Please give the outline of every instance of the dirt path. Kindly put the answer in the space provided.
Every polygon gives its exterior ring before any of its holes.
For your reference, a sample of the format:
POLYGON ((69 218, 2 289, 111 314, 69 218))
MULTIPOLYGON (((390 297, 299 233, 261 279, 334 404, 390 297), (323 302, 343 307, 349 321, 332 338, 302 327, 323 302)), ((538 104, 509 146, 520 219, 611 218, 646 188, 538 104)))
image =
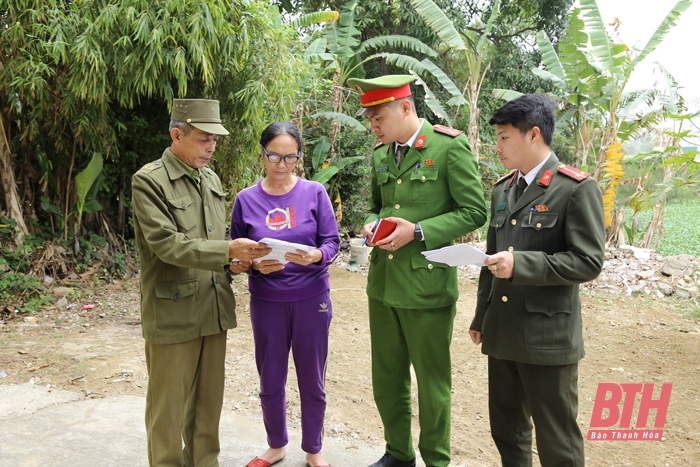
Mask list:
MULTIPOLYGON (((609 289, 599 289, 594 285, 583 292, 583 310, 587 355, 580 365, 580 404, 579 421, 585 434, 588 430, 598 383, 655 383, 655 399, 661 383, 674 383, 662 442, 585 442, 588 466, 700 466, 700 367, 697 360, 700 347, 700 318, 687 315, 692 302, 609 293, 609 289)), ((0 384, 34 383, 82 391, 86 397, 107 397, 124 394, 145 395, 146 375, 139 321, 138 280, 131 280, 93 289, 84 288, 70 300, 75 306, 69 309, 53 307, 34 314, 36 324, 15 319, 0 326, 0 384), (92 303, 98 306, 83 312, 81 306, 92 303)), ((365 275, 334 266, 331 279, 334 310, 327 378, 328 405, 327 435, 382 447, 381 424, 372 400, 365 275)), ((499 466, 498 454, 490 437, 488 420, 486 359, 471 342, 467 332, 473 313, 476 290, 475 281, 465 275, 462 280, 453 344, 453 465, 458 466, 499 466)), ((234 284, 238 300, 239 327, 229 334, 225 410, 258 416, 260 411, 245 279, 241 277, 234 284)), ((289 422, 292 427, 299 429, 299 403, 293 370, 289 379, 289 422)), ((636 421, 639 394, 631 421, 636 421)), ((652 428, 654 414, 652 410, 648 428, 652 428)))

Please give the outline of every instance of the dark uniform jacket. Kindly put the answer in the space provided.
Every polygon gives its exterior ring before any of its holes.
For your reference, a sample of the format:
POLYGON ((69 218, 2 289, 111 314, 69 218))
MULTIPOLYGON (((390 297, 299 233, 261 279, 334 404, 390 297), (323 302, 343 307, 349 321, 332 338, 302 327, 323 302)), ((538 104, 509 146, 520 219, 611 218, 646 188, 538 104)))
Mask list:
POLYGON ((368 297, 384 302, 384 306, 411 309, 419 309, 448 306, 456 302, 458 295, 456 269, 445 264, 427 260, 420 252, 453 244, 454 240, 482 226, 486 219, 486 208, 475 158, 471 152, 467 138, 459 131, 445 127, 433 126, 425 121, 399 169, 394 158, 394 144, 377 146, 373 154, 369 212, 365 222, 369 223, 378 218, 399 217, 421 225, 425 241, 412 241, 394 252, 375 248, 371 251, 367 290, 368 297))
POLYGON ((597 182, 576 169, 562 165, 552 153, 532 183, 516 204, 515 199, 517 171, 501 179, 494 187, 491 204, 491 218, 487 239, 487 254, 491 255, 501 251, 512 251, 514 258, 514 274, 511 280, 495 278, 487 268, 482 268, 479 280, 476 314, 470 328, 483 333, 482 353, 498 358, 531 364, 562 365, 578 362, 584 355, 579 284, 596 278, 602 270, 605 245, 605 224, 601 191, 597 182))
POLYGON ((236 326, 234 296, 223 266, 228 263, 229 245, 225 196, 219 177, 207 167, 200 170, 200 188, 196 187, 187 174, 187 170, 167 148, 162 158, 145 165, 132 178, 134 225, 141 266, 141 303, 143 337, 149 342, 155 344, 170 344, 184 342, 203 336, 215 334, 236 326))

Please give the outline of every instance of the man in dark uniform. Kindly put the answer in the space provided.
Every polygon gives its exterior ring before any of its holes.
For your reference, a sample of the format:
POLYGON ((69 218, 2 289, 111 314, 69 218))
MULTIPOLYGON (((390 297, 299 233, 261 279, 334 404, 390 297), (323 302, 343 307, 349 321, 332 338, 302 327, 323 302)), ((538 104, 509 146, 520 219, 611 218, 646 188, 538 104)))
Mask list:
POLYGON ((171 147, 165 150, 161 158, 143 166, 132 179, 134 225, 141 263, 141 311, 146 360, 149 379, 146 402, 146 423, 149 465, 161 467, 218 467, 219 441, 219 423, 224 393, 224 367, 227 330, 236 326, 234 297, 225 268, 232 258, 248 261, 265 255, 270 249, 248 239, 228 240, 225 192, 217 175, 206 166, 214 152, 219 135, 228 135, 227 131, 220 123, 218 101, 199 99, 174 99, 170 126, 171 147))
POLYGON ((385 430, 386 454, 370 467, 415 467, 415 455, 411 432, 412 411, 410 365, 415 369, 418 391, 420 434, 418 447, 427 466, 447 467, 450 461, 451 364, 450 347, 458 294, 456 269, 427 259, 420 252, 453 244, 454 240, 482 226, 485 221, 486 208, 475 159, 462 132, 430 123, 417 116, 410 89, 411 75, 393 75, 368 80, 352 79, 347 82, 360 92, 363 112, 380 141, 372 157, 371 197, 363 235, 369 236, 374 220, 387 218, 397 223, 395 231, 383 240, 378 241, 371 254, 367 288, 372 350, 372 375, 374 396, 385 430))
POLYGON ((605 245, 604 211, 601 192, 597 182, 577 169, 562 165, 550 149, 555 123, 553 104, 546 96, 529 94, 511 101, 497 111, 489 123, 496 126, 496 153, 505 167, 514 170, 497 182, 492 194, 490 223, 487 238, 487 265, 480 274, 475 318, 470 327, 471 338, 488 357, 489 379, 489 410, 492 435, 505 467, 528 467, 532 465, 532 421, 535 427, 539 458, 543 467, 584 465, 583 439, 577 421, 578 399, 578 361, 584 356, 579 284, 596 278, 602 270, 605 245))

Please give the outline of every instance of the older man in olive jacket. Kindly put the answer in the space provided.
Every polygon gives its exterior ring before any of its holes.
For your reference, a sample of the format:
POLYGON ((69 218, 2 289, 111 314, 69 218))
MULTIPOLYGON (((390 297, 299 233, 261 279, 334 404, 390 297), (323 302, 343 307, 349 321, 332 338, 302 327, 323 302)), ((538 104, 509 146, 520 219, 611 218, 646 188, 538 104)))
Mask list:
POLYGON ((579 284, 596 278, 602 270, 605 246, 604 214, 601 191, 596 181, 577 169, 562 165, 550 149, 555 122, 552 103, 546 96, 527 94, 508 103, 496 112, 490 122, 496 125, 496 153, 506 168, 514 170, 495 184, 491 200, 491 218, 487 238, 487 267, 482 268, 479 280, 476 314, 470 328, 471 339, 488 355, 489 390, 489 409, 491 432, 505 467, 530 467, 532 463, 532 421, 535 427, 539 459, 543 467, 584 465, 583 439, 577 421, 578 397, 578 362, 584 355, 579 284))
POLYGON ((224 390, 224 366, 227 330, 236 327, 234 296, 229 283, 227 265, 232 258, 250 260, 267 254, 270 250, 248 239, 228 240, 225 193, 216 174, 206 167, 214 152, 218 136, 229 134, 220 123, 218 101, 199 99, 174 99, 170 126, 171 147, 165 150, 161 158, 143 166, 132 179, 134 225, 141 263, 141 304, 142 326, 149 379, 146 403, 146 422, 149 465, 163 467, 218 467, 219 441, 218 430, 224 390))
POLYGON ((460 131, 438 125, 434 126, 417 116, 410 89, 414 77, 407 75, 392 75, 368 80, 351 79, 347 82, 359 90, 364 114, 370 121, 370 127, 382 144, 376 147, 372 157, 371 195, 364 234, 369 236, 373 221, 382 217, 397 222, 396 230, 383 240, 378 241, 372 252, 367 286, 372 352, 372 375, 374 396, 384 427, 387 453, 370 467, 412 467, 416 464, 411 432, 412 415, 410 366, 414 368, 417 379, 420 433, 418 446, 426 466, 447 467, 450 462, 451 364, 450 347, 458 293, 456 268, 427 260, 420 252, 450 245, 458 238, 482 226, 486 219, 486 208, 475 158, 471 152, 467 138, 460 131))

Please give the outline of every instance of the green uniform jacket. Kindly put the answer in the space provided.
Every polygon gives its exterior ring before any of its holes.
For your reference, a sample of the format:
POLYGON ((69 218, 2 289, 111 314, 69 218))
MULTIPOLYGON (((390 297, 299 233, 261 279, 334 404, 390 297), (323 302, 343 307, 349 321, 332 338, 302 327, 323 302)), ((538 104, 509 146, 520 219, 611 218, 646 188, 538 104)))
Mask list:
POLYGON ((486 219, 486 208, 475 158, 471 152, 467 138, 457 131, 445 128, 450 134, 438 132, 425 120, 413 145, 407 153, 399 170, 394 159, 394 144, 380 146, 375 149, 372 160, 371 194, 366 224, 378 218, 399 217, 421 225, 425 241, 412 241, 395 252, 374 248, 370 256, 367 293, 370 298, 382 301, 385 306, 410 309, 421 309, 448 306, 456 302, 458 295, 456 269, 441 263, 428 261, 420 252, 453 244, 454 240, 482 226, 486 219))
POLYGON ((579 284, 596 278, 602 270, 605 247, 605 224, 601 191, 596 180, 577 175, 576 169, 564 167, 559 171, 560 161, 552 153, 532 183, 516 203, 515 198, 517 172, 500 180, 494 187, 491 204, 491 218, 487 239, 487 255, 503 251, 512 251, 514 258, 514 274, 511 280, 494 278, 488 268, 482 268, 479 280, 476 313, 470 328, 483 333, 482 352, 496 358, 532 364, 565 365, 578 362, 584 355, 579 284))
POLYGON ((234 296, 223 266, 228 263, 229 240, 227 233, 227 221, 225 195, 219 177, 207 167, 200 170, 200 190, 191 182, 185 168, 167 148, 161 159, 145 165, 132 177, 134 225, 141 263, 141 308, 143 336, 151 344, 169 344, 185 342, 199 337, 218 333, 236 326, 234 296))

